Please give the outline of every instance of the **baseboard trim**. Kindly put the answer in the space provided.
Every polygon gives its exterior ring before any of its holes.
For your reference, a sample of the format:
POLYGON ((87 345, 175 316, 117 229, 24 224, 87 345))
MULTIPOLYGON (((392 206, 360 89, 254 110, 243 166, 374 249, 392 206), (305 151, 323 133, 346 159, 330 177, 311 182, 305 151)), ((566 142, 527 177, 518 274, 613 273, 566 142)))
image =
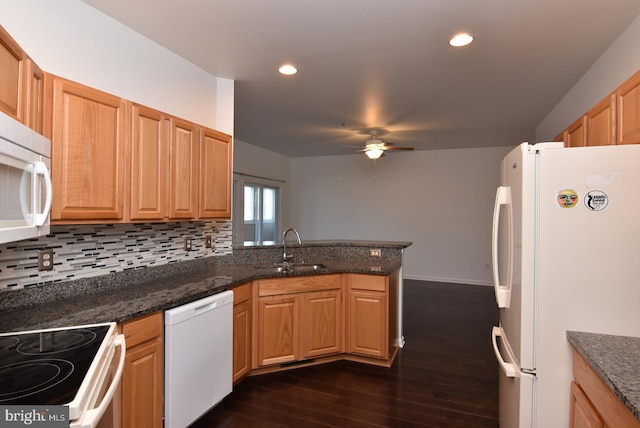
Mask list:
POLYGON ((493 286, 493 282, 478 280, 464 279, 454 278, 436 277, 413 275, 406 275, 406 274, 402 276, 405 279, 426 281, 443 282, 448 283, 465 284, 485 286, 493 286))

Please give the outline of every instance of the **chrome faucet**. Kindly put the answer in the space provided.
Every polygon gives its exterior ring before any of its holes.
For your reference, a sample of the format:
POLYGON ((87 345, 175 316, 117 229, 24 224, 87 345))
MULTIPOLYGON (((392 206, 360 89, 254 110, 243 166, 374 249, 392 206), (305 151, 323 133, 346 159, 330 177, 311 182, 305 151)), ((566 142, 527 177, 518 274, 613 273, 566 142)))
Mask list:
POLYGON ((297 238, 298 245, 302 243, 301 242, 300 236, 298 232, 295 228, 287 228, 283 233, 283 261, 286 262, 292 258, 294 256, 291 254, 287 254, 287 246, 286 242, 287 233, 290 232, 294 232, 297 238))

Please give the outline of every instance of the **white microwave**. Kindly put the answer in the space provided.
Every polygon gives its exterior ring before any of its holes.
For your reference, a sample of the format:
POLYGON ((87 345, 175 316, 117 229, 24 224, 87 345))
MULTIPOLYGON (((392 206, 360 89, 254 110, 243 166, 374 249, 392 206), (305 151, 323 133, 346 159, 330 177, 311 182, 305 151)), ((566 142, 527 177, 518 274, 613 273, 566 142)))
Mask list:
POLYGON ((0 112, 0 243, 5 243, 27 239, 45 235, 50 232, 49 219, 52 197, 52 185, 50 176, 51 158, 51 144, 49 140, 6 114, 0 112))

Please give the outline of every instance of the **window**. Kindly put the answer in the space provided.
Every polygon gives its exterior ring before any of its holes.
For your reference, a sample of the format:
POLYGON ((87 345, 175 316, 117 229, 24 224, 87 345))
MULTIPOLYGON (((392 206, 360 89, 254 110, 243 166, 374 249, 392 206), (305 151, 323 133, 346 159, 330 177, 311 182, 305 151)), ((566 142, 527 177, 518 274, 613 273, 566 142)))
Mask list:
POLYGON ((247 183, 237 180, 234 184, 237 204, 235 212, 242 213, 242 217, 235 216, 233 230, 234 242, 246 245, 251 244, 267 244, 277 242, 279 233, 279 188, 255 183, 247 183))

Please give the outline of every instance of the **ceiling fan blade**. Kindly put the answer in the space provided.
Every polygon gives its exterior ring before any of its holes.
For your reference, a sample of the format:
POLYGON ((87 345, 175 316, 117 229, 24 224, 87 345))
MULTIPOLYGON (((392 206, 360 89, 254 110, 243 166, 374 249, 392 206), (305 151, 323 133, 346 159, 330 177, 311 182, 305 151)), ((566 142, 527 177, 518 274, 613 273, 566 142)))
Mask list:
POLYGON ((409 151, 414 150, 414 148, 413 147, 395 146, 386 146, 382 149, 385 150, 392 150, 409 151))

